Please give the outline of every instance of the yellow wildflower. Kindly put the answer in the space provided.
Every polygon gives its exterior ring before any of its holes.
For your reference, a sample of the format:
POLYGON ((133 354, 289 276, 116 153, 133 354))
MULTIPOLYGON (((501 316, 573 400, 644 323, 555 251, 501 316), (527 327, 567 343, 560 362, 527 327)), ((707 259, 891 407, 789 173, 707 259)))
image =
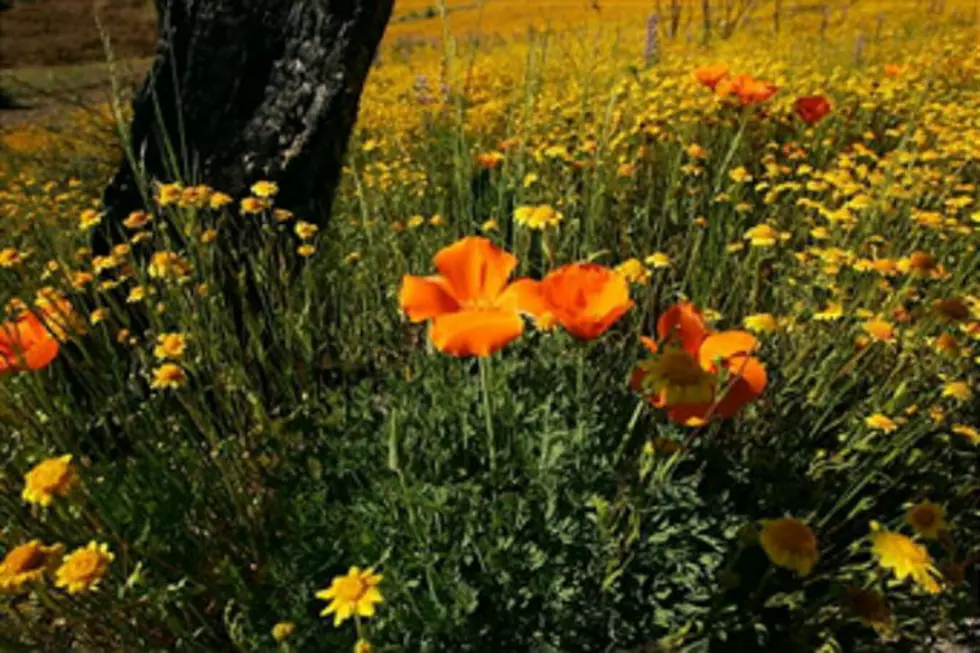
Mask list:
POLYGON ((946 528, 944 509, 936 503, 924 502, 915 505, 908 509, 906 516, 907 523, 914 529, 917 534, 926 539, 934 540, 938 538, 940 533, 946 528))
POLYGON ((186 381, 186 373, 180 366, 173 363, 165 363, 153 371, 153 379, 150 386, 154 389, 177 389, 184 385, 186 381))
POLYGON ((174 359, 178 359, 182 357, 186 348, 186 337, 180 333, 163 333, 158 336, 156 344, 153 351, 155 357, 159 360, 174 359))
POLYGON ((0 563, 0 592, 7 593, 19 593, 31 585, 43 579, 44 575, 51 572, 57 567, 64 549, 63 545, 45 546, 38 540, 32 540, 8 551, 0 563))
POLYGON ((86 547, 80 548, 65 557, 61 565, 56 571, 56 586, 65 589, 71 594, 94 590, 107 572, 110 564, 114 559, 114 555, 109 551, 107 544, 100 544, 92 541, 86 547))
POLYGON ((373 569, 369 568, 363 571, 357 567, 351 567, 347 575, 334 577, 329 588, 317 592, 315 597, 330 602, 327 607, 321 612, 321 616, 334 615, 334 625, 338 626, 344 621, 354 616, 367 618, 375 616, 375 605, 383 602, 383 597, 378 588, 383 576, 374 573, 373 569))
POLYGON ((270 198, 275 196, 279 190, 278 186, 275 182, 263 180, 257 182, 251 186, 251 191, 256 197, 263 198, 270 198))
POLYGON ((901 534, 881 529, 876 523, 872 523, 872 552, 881 567, 892 572, 900 582, 909 577, 926 592, 934 594, 942 591, 938 581, 940 574, 933 564, 933 560, 924 546, 901 534))
POLYGON ((43 506, 49 506, 55 496, 67 497, 76 481, 75 469, 71 463, 72 458, 71 454, 47 459, 38 464, 25 474, 22 497, 26 502, 43 506))
POLYGON ((890 418, 880 413, 876 413, 864 419, 865 423, 868 427, 878 429, 886 433, 894 432, 898 427, 897 423, 890 418))
POLYGON ((793 570, 800 576, 807 576, 820 558, 815 533, 803 522, 794 518, 780 518, 765 521, 760 537, 760 543, 770 560, 777 566, 793 570))

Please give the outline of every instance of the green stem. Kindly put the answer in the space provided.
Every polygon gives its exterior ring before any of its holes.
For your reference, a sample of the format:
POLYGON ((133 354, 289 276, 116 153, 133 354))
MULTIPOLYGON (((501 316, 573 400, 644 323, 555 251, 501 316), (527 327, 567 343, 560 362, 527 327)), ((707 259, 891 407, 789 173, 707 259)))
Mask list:
POLYGON ((488 358, 480 358, 478 362, 480 374, 480 383, 487 440, 488 445, 489 467, 491 472, 496 471, 496 443, 493 426, 492 408, 489 393, 489 384, 488 380, 490 363, 488 358))

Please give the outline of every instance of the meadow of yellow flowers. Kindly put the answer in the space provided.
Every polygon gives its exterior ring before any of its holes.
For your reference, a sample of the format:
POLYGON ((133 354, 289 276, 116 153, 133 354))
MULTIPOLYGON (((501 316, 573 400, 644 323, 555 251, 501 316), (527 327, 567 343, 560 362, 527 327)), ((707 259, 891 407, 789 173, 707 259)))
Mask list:
POLYGON ((973 1, 808 3, 788 2, 720 2, 706 19, 697 3, 450 3, 394 24, 369 80, 332 221, 316 226, 276 202, 277 184, 258 179, 247 198, 233 198, 188 176, 156 182, 146 207, 125 219, 129 242, 95 255, 89 237, 101 221, 98 194, 123 150, 114 128, 127 117, 122 101, 68 112, 0 133, 0 422, 1 426, 0 649, 59 651, 797 651, 976 650, 980 556, 980 367, 980 15, 973 1), (245 256, 230 260, 225 245, 245 221, 258 235, 245 256))

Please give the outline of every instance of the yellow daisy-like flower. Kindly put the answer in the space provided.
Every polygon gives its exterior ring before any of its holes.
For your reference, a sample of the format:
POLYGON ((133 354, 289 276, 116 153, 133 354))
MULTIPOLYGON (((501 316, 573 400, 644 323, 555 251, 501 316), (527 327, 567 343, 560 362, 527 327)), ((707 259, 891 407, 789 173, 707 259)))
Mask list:
POLYGON ((373 617, 375 613, 375 605, 383 602, 383 597, 378 588, 383 577, 370 568, 362 571, 359 567, 351 567, 347 575, 334 577, 329 588, 317 592, 315 597, 330 602, 327 607, 321 612, 321 616, 334 615, 334 625, 337 626, 353 616, 366 617, 373 617))
POLYGON ((157 202, 160 206, 166 206, 174 204, 179 201, 182 195, 182 186, 177 183, 172 183, 170 184, 162 184, 158 185, 157 202))
POLYGON ((406 226, 410 229, 415 229, 425 224, 425 218, 420 215, 412 215, 406 222, 406 226))
POLYGON ((24 254, 15 248, 8 247, 0 250, 0 267, 5 268, 12 268, 19 264, 24 260, 24 254))
POLYGON ((154 355, 158 360, 173 359, 178 359, 182 357, 186 348, 186 336, 179 333, 165 333, 159 335, 153 351, 154 355))
POLYGON ((894 327, 889 322, 879 319, 874 319, 864 322, 862 325, 863 330, 870 336, 872 340, 883 342, 893 342, 895 339, 894 327))
POLYGON ((753 179, 752 175, 743 167, 737 167, 729 172, 728 177, 736 183, 747 183, 753 179))
POLYGON ((942 394, 943 397, 950 397, 963 402, 969 401, 973 395, 972 391, 968 383, 964 381, 954 381, 946 384, 943 389, 942 394))
POLYGON ((109 312, 107 308, 99 308, 92 311, 90 315, 90 321, 92 325, 96 325, 107 319, 109 315, 109 312))
POLYGON ((374 649, 373 645, 366 639, 358 639, 353 649, 354 653, 373 653, 374 649))
POLYGON ((775 317, 768 313, 760 313, 747 316, 743 319, 743 325, 749 330, 758 333, 775 331, 778 327, 778 323, 775 317))
POLYGON ((652 273, 644 265, 641 261, 635 258, 632 258, 625 261, 615 268, 615 271, 623 277, 630 283, 644 283, 650 279, 652 273))
POLYGON ((151 385, 152 389, 178 389, 186 383, 186 373, 180 366, 173 363, 165 363, 154 370, 151 385))
POLYGON ((260 198, 269 198, 273 197, 277 194, 279 189, 277 183, 270 181, 263 180, 257 182, 251 186, 251 192, 256 196, 260 198))
POLYGON ((886 433, 894 432, 898 427, 897 423, 890 418, 880 413, 876 413, 864 419, 866 425, 872 428, 878 429, 886 433))
POLYGON ((152 219, 151 214, 145 211, 132 211, 123 222, 124 227, 131 230, 135 230, 140 229, 147 225, 152 219))
POLYGON ((795 571, 799 576, 807 576, 820 558, 815 533, 803 522, 794 518, 780 518, 764 521, 764 527, 760 535, 760 544, 774 565, 795 571))
POLYGON ((190 272, 190 264, 175 252, 169 251, 162 251, 153 253, 148 268, 148 273, 151 278, 180 280, 186 279, 190 272))
POLYGON ((643 370, 643 389, 645 393, 659 398, 664 406, 704 404, 713 402, 716 386, 716 378, 704 370, 697 360, 681 347, 671 345, 638 365, 643 370))
POLYGON ((92 228, 100 223, 102 219, 101 215, 93 209, 88 209, 83 211, 79 219, 79 228, 84 231, 92 228))
POLYGON ((108 571, 110 563, 114 560, 114 556, 109 550, 107 544, 92 541, 85 547, 77 549, 65 557, 60 567, 56 571, 56 587, 65 588, 71 594, 94 590, 108 571))
POLYGON ((656 269, 670 268, 672 264, 670 257, 665 252, 654 252, 644 259, 645 264, 656 269))
POLYGON ((934 503, 923 502, 910 507, 906 514, 906 521, 913 528, 917 534, 926 539, 934 540, 938 538, 940 533, 946 529, 945 514, 942 507, 934 503))
POLYGON ((548 205, 543 204, 536 206, 522 206, 517 208, 514 213, 515 222, 530 229, 542 230, 558 226, 563 219, 563 215, 548 205))
POLYGON ((848 589, 846 602, 851 611, 863 622, 877 631, 882 632, 889 630, 891 625, 892 617, 891 611, 883 596, 878 592, 853 587, 848 589))
POLYGON ((51 573, 58 564, 64 549, 63 545, 45 546, 38 540, 33 540, 9 550, 0 563, 0 592, 9 593, 17 593, 22 591, 28 586, 41 580, 46 573, 51 573))
POLYGON ((48 506, 52 503, 54 496, 64 497, 68 495, 76 480, 75 470, 71 463, 72 457, 70 454, 54 458, 50 458, 41 462, 26 473, 24 478, 25 484, 21 497, 28 503, 44 506, 48 506))
POLYGON ((286 209, 280 208, 275 208, 273 211, 273 218, 275 221, 280 223, 287 222, 295 217, 292 211, 286 209))
POLYGON ((744 234, 743 238, 749 241, 751 246, 756 247, 770 247, 776 244, 777 241, 784 241, 789 239, 790 233, 779 231, 765 223, 763 223, 751 228, 744 234))
POLYGON ((843 306, 839 303, 832 302, 827 304, 823 310, 816 312, 813 316, 814 319, 820 321, 827 321, 840 319, 843 315, 843 306))
POLYGON ((953 298, 939 300, 933 303, 933 309, 937 316, 946 321, 955 322, 967 320, 971 315, 970 307, 961 299, 955 297, 953 298))
POLYGON ((233 198, 225 193, 220 192, 216 192, 211 195, 209 202, 210 209, 217 210, 233 202, 233 198))
POLYGON ((272 636, 276 642, 282 642, 289 638, 295 631, 296 627, 294 622, 277 622, 272 629, 272 636))
POLYGON ((950 427, 953 433, 962 437, 974 445, 980 445, 980 430, 969 425, 961 424, 957 424, 950 427))
POLYGON ((318 227, 314 224, 303 221, 298 221, 294 226, 294 230, 297 236, 302 240, 308 240, 313 238, 318 232, 318 227))
POLYGON ((130 291, 126 299, 126 303, 137 303, 141 301, 145 298, 146 294, 146 288, 142 286, 134 286, 130 291))
POLYGON ((938 580, 940 573, 933 565, 932 559, 926 548, 904 535, 882 529, 876 523, 872 523, 872 553, 882 568, 891 571, 900 582, 910 578, 925 591, 933 594, 942 591, 938 580))
POLYGON ((311 244, 304 244, 297 247, 297 254, 302 257, 306 258, 312 256, 316 251, 316 246, 311 244))
POLYGON ((271 207, 271 203, 268 198, 250 196, 241 200, 240 205, 240 209, 241 213, 246 215, 257 214, 271 207))

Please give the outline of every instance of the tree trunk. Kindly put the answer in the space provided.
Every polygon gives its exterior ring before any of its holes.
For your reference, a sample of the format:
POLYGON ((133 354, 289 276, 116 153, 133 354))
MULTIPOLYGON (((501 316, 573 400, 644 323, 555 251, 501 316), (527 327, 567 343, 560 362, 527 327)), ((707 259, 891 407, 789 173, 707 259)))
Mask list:
POLYGON ((280 186, 277 203, 316 223, 326 222, 340 175, 346 145, 357 115, 360 94, 393 7, 393 0, 158 0, 159 38, 156 58, 147 77, 134 99, 129 148, 134 158, 124 160, 103 195, 104 220, 93 245, 101 252, 122 238, 121 222, 131 211, 143 208, 153 189, 144 184, 150 180, 170 181, 176 179, 208 185, 236 197, 244 196, 251 184, 260 179, 274 180, 280 186))

